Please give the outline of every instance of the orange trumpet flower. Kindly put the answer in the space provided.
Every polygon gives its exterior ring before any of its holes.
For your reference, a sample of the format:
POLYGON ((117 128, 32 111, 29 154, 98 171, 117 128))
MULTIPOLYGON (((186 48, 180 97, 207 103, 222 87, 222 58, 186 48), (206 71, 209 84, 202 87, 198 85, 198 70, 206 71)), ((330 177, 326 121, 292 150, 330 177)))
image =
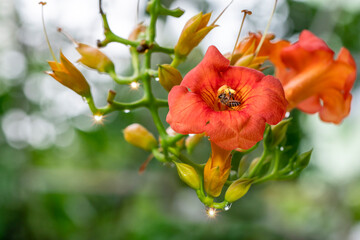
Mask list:
POLYGON ((337 58, 334 61, 334 53, 323 40, 317 37, 309 31, 305 30, 301 33, 298 42, 282 49, 278 54, 273 55, 270 59, 274 64, 276 68, 276 76, 281 82, 284 88, 286 98, 289 103, 288 110, 295 108, 295 107, 306 113, 312 114, 318 112, 322 121, 338 124, 349 114, 352 96, 350 92, 356 78, 356 65, 354 60, 350 53, 346 48, 342 48, 337 58))

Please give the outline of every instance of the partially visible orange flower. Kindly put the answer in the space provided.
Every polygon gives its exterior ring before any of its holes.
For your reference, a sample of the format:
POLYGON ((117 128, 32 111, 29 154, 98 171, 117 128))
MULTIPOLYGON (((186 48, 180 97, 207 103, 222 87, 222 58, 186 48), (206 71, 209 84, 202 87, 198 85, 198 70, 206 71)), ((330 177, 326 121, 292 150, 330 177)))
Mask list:
POLYGON ((223 149, 214 143, 210 141, 211 143, 212 155, 209 159, 205 166, 204 171, 204 188, 207 194, 213 197, 219 196, 224 185, 227 180, 230 173, 231 167, 231 151, 223 149))
POLYGON ((275 53, 270 59, 274 64, 276 68, 276 77, 278 77, 284 88, 286 98, 289 102, 288 111, 296 107, 304 112, 312 114, 318 112, 322 121, 338 124, 349 114, 352 96, 350 92, 356 78, 356 65, 354 60, 350 53, 346 48, 342 48, 337 58, 334 61, 334 53, 327 45, 324 41, 317 37, 309 31, 305 30, 300 34, 298 42, 282 49, 277 56, 275 53))
POLYGON ((192 17, 185 25, 182 31, 178 41, 174 48, 175 54, 181 57, 185 57, 191 52, 193 48, 197 46, 210 31, 218 25, 212 24, 208 26, 207 25, 211 17, 211 13, 203 14, 201 11, 200 13, 192 17))
MULTIPOLYGON (((257 49, 263 35, 260 32, 256 33, 252 33, 250 32, 248 37, 244 39, 236 46, 234 54, 232 58, 232 65, 237 66, 242 66, 256 69, 260 69, 263 63, 267 60, 272 56, 278 55, 279 51, 286 46, 291 45, 287 40, 271 41, 276 37, 272 34, 267 34, 263 43, 257 55, 255 55, 256 49, 257 49)), ((230 55, 226 56, 230 59, 230 55)))
POLYGON ((53 72, 45 72, 49 75, 62 84, 67 87, 84 97, 88 97, 91 95, 90 91, 90 87, 84 76, 82 74, 63 54, 60 50, 60 63, 56 61, 50 61, 48 62, 53 72))

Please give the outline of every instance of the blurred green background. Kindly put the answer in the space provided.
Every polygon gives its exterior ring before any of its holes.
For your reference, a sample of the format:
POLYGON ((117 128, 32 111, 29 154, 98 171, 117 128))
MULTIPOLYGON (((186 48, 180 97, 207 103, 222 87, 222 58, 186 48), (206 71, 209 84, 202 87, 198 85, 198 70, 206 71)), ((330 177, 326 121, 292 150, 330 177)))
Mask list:
MULTIPOLYGON (((249 193, 233 205, 230 211, 219 213, 216 219, 208 219, 194 191, 180 181, 174 168, 152 160, 143 174, 139 175, 138 170, 149 154, 126 143, 122 135, 122 129, 134 122, 139 122, 155 133, 155 128, 147 111, 143 109, 130 112, 115 113, 107 116, 104 125, 94 125, 86 105, 79 96, 64 87, 42 72, 50 69, 46 62, 50 57, 42 31, 40 7, 35 0, 0 0, 0 239, 69 239, 74 240, 97 239, 221 239, 272 240, 287 239, 296 240, 360 240, 360 89, 353 88, 352 114, 339 126, 320 122, 317 116, 306 116, 300 113, 293 114, 299 125, 292 128, 302 135, 301 147, 304 151, 314 147, 314 154, 310 165, 297 180, 286 182, 271 182, 252 187, 249 193)), ((295 41, 302 29, 309 29, 322 38, 337 52, 341 46, 347 47, 359 63, 360 54, 360 2, 356 0, 298 0, 280 1, 271 29, 279 37, 295 41)), ((102 39, 101 21, 95 0, 60 1, 50 0, 45 8, 45 17, 51 42, 56 52, 61 48, 73 62, 79 57, 70 42, 55 31, 59 25, 81 42, 95 44, 96 39, 102 39)), ((246 22, 243 37, 247 31, 262 31, 265 27, 273 1, 267 0, 236 1, 219 21, 219 25, 189 57, 188 61, 180 66, 183 74, 196 65, 209 45, 214 44, 223 52, 230 52, 234 43, 241 17, 240 11, 245 8, 254 11, 246 22)), ((158 42, 167 46, 173 46, 186 20, 200 11, 219 13, 227 3, 223 1, 174 1, 166 0, 164 5, 183 8, 187 13, 179 19, 161 19, 158 24, 159 30, 158 42)), ((136 24, 136 1, 126 1, 104 0, 104 10, 107 12, 112 30, 125 38, 136 24)), ((106 91, 116 89, 120 101, 138 99, 141 95, 141 90, 133 92, 127 86, 118 88, 108 77, 78 66, 91 84, 97 104, 101 106, 106 103, 106 91)), ((129 56, 127 47, 111 45, 104 50, 114 61, 119 72, 130 74, 129 56)), ((206 161, 210 153, 209 144, 204 140, 195 150, 194 158, 206 161)), ((137 21, 146 21, 145 0, 140 2, 140 13, 137 21)), ((167 97, 165 92, 156 81, 154 87, 158 96, 167 97)), ((157 55, 153 64, 170 61, 168 56, 157 55)), ((165 108, 160 114, 165 120, 166 112, 165 108)))

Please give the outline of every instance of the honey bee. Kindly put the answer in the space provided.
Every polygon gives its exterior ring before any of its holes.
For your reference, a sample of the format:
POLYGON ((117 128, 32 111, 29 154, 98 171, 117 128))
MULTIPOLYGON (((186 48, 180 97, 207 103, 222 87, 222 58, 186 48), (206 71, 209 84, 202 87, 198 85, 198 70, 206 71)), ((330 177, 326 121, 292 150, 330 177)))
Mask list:
POLYGON ((242 103, 234 98, 236 93, 235 90, 234 90, 229 87, 225 85, 218 89, 218 98, 221 104, 222 104, 230 108, 233 108, 240 105, 242 103))

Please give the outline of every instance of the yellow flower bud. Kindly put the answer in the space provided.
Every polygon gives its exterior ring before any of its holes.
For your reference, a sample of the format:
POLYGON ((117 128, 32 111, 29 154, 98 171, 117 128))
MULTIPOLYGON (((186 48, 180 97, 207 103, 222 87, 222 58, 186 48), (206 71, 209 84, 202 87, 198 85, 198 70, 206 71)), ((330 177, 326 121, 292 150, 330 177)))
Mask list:
POLYGON ((124 137, 126 141, 133 145, 148 151, 151 151, 152 149, 157 147, 157 142, 154 136, 145 128, 141 125, 136 123, 134 123, 125 128, 123 132, 124 133, 124 137))
POLYGON ((181 57, 185 57, 191 52, 193 48, 197 46, 210 31, 218 25, 212 24, 208 26, 207 25, 211 17, 211 13, 203 14, 201 11, 200 13, 192 17, 185 25, 182 31, 178 41, 174 48, 175 54, 181 57))
POLYGON ((90 68, 98 70, 100 72, 106 72, 108 73, 116 71, 113 62, 103 53, 97 48, 81 43, 77 43, 78 46, 77 46, 76 50, 80 53, 81 57, 78 61, 79 62, 90 68))
POLYGON ((212 154, 205 166, 204 171, 204 188, 207 194, 213 197, 218 197, 220 194, 223 187, 229 176, 231 168, 231 151, 223 149, 218 146, 211 141, 212 154))
POLYGON ((205 133, 200 133, 202 134, 195 134, 187 137, 185 141, 185 145, 188 153, 191 154, 193 151, 195 147, 201 140, 205 135, 205 133))
POLYGON ((238 180, 232 183, 227 190, 225 194, 225 200, 230 203, 235 201, 239 199, 245 195, 248 191, 253 181, 254 180, 248 179, 238 179, 238 180))
POLYGON ((182 77, 179 71, 175 68, 168 64, 162 64, 164 65, 159 65, 158 71, 159 77, 159 81, 160 83, 164 88, 166 90, 169 92, 172 88, 173 87, 180 84, 182 80, 182 77))
POLYGON ((88 97, 91 95, 90 91, 90 87, 84 76, 82 74, 63 54, 60 50, 60 62, 54 61, 50 61, 48 62, 53 72, 45 72, 49 75, 62 84, 67 87, 84 97, 88 97))
POLYGON ((198 174, 194 168, 188 164, 180 163, 175 162, 176 167, 181 180, 187 184, 187 185, 196 190, 200 188, 200 179, 198 174))

